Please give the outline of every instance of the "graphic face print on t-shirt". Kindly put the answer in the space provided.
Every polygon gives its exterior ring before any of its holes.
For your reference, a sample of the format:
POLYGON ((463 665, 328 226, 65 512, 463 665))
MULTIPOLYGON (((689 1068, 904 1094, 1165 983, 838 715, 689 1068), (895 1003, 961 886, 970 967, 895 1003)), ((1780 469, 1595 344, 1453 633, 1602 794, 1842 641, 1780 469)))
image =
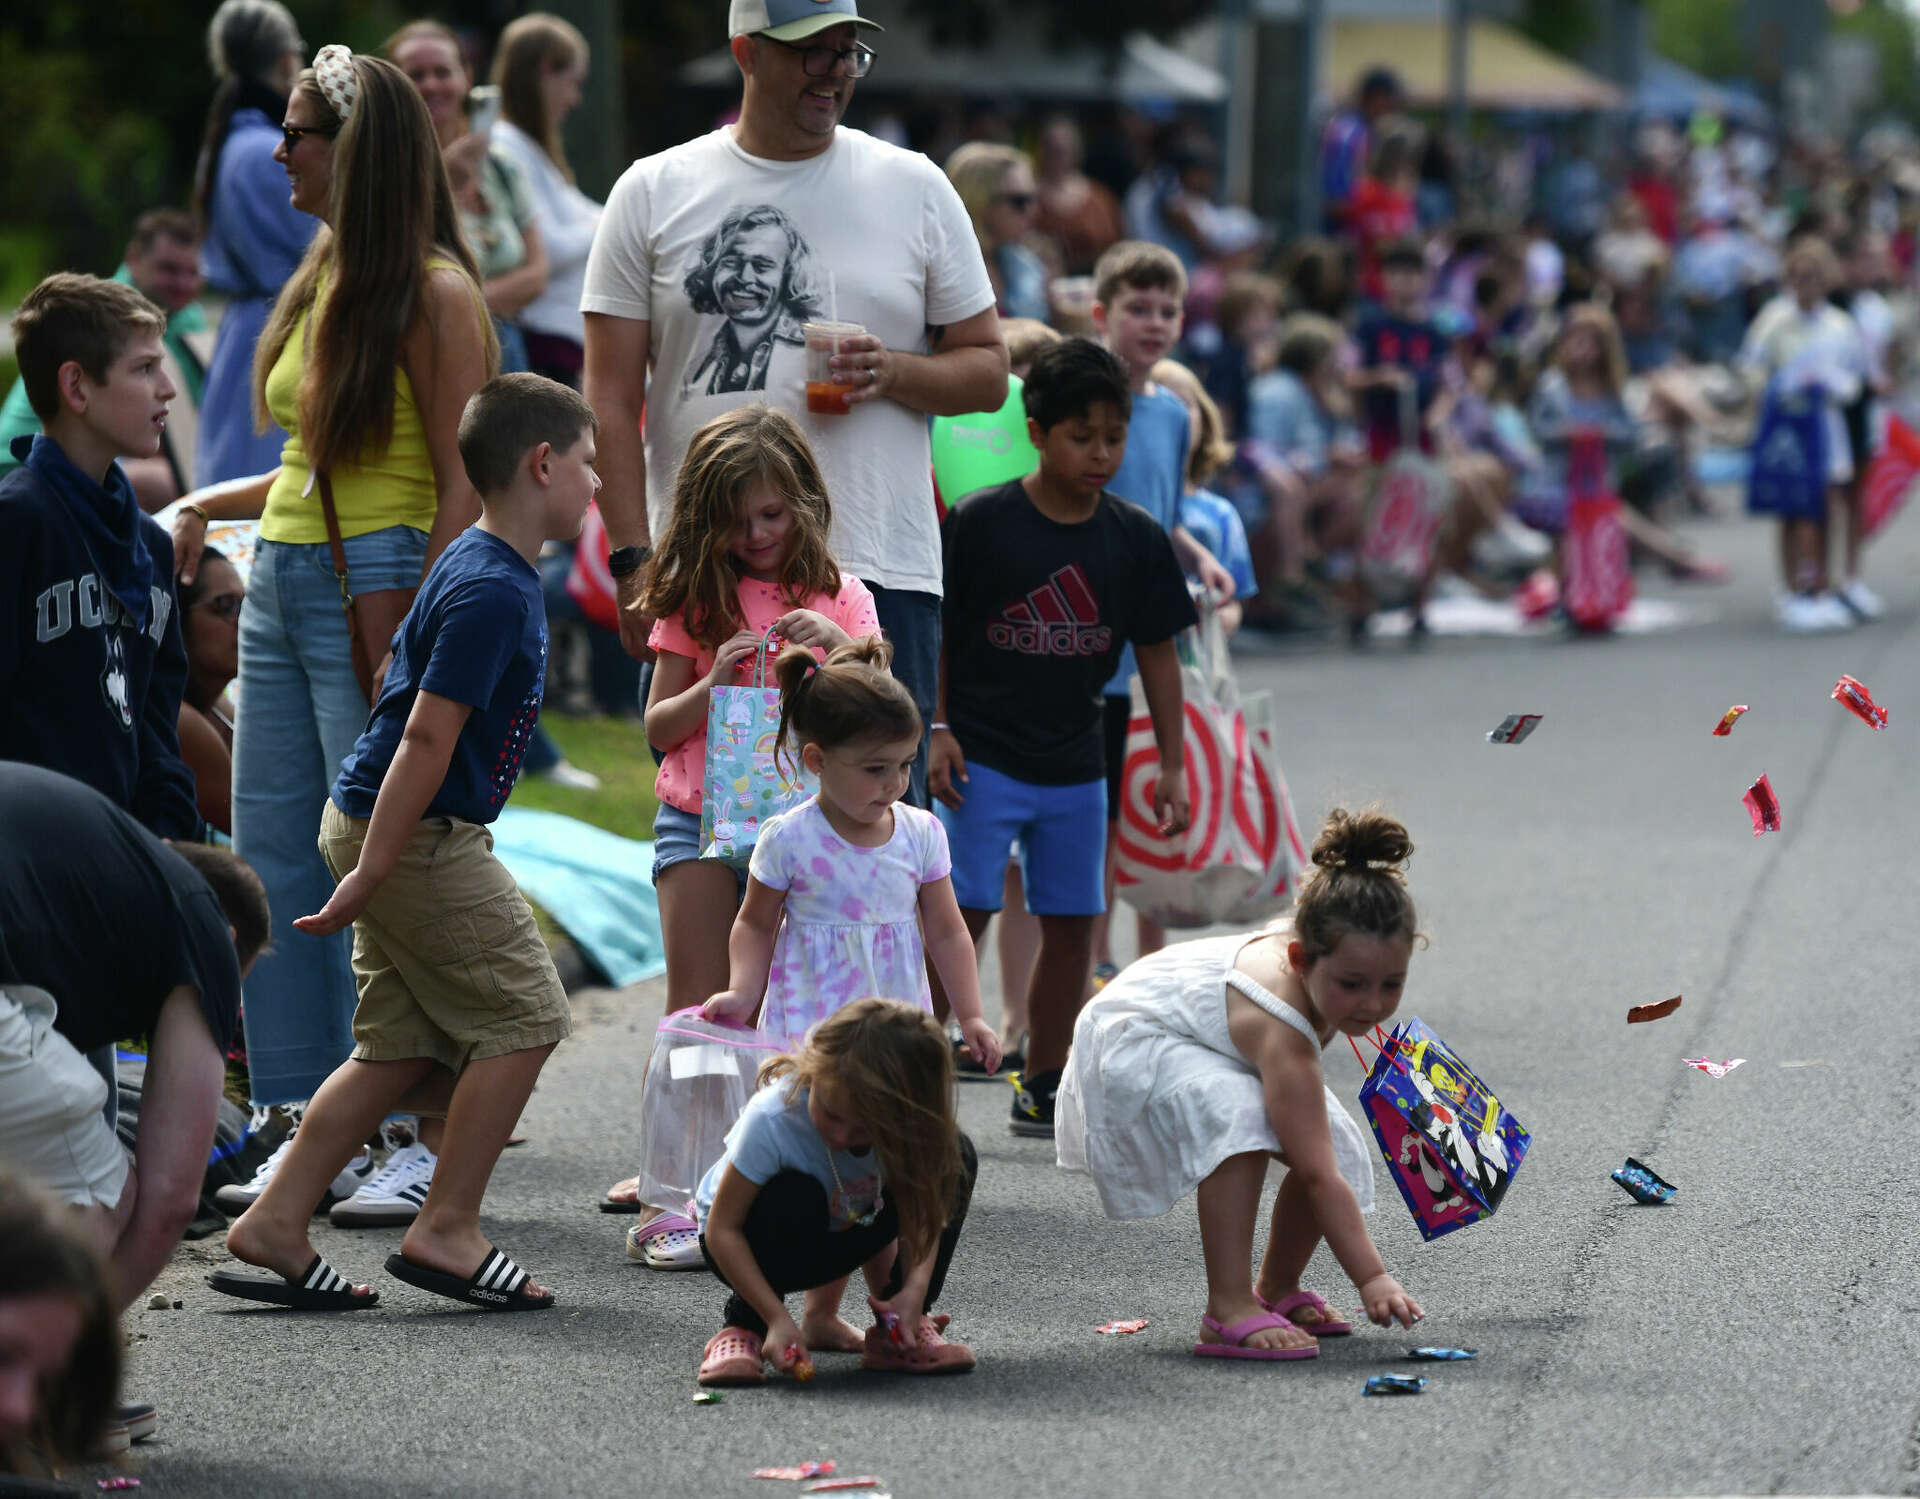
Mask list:
POLYGON ((717 228, 703 240, 683 286, 694 312, 721 320, 698 363, 685 373, 682 384, 686 390, 713 395, 766 389, 768 368, 778 344, 801 345, 803 322, 817 316, 826 297, 807 243, 781 208, 762 204, 731 208, 717 228))

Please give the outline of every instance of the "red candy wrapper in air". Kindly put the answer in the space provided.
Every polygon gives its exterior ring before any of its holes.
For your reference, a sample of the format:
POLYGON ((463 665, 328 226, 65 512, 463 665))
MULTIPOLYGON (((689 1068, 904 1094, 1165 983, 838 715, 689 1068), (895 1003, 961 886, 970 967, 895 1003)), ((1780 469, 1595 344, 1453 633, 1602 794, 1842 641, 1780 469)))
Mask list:
POLYGON ((1517 714, 1506 716, 1498 727, 1487 733, 1487 742, 1499 744, 1518 744, 1525 740, 1543 719, 1541 714, 1517 714))
POLYGON ((1729 708, 1712 732, 1713 737, 1726 737, 1730 735, 1734 722, 1749 710, 1748 705, 1736 705, 1729 708))
POLYGON ((768 1467, 756 1470, 750 1475, 756 1479, 791 1480, 795 1481, 832 1476, 837 1466, 833 1460, 814 1460, 795 1466, 768 1467))
POLYGON ((1874 703, 1870 692, 1862 683, 1848 675, 1841 675, 1831 695, 1834 700, 1853 713, 1871 728, 1884 731, 1888 721, 1888 710, 1874 703))
POLYGON ((1105 1335, 1121 1335, 1138 1333, 1149 1325, 1148 1318, 1114 1320, 1095 1328, 1097 1333, 1105 1335))
POLYGON ((1781 827, 1781 816, 1779 803, 1767 776, 1763 773, 1742 797, 1752 820, 1754 836, 1758 837, 1766 833, 1779 831, 1781 827))
POLYGON ((1745 1059, 1731 1059, 1725 1062, 1716 1062, 1704 1057, 1683 1060, 1685 1066, 1701 1071, 1716 1080, 1723 1079, 1734 1069, 1743 1064, 1745 1059))
POLYGON ((1675 996, 1667 1000, 1655 1003, 1630 1007, 1627 1016, 1627 1024, 1651 1022, 1669 1015, 1679 1008, 1682 1002, 1682 996, 1675 996))

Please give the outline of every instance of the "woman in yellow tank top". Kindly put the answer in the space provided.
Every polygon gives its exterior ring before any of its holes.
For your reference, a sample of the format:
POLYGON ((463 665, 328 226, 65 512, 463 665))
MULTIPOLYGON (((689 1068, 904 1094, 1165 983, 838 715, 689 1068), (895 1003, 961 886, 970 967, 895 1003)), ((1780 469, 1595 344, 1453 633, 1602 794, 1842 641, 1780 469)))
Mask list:
POLYGON ((278 159, 288 171, 292 205, 325 223, 280 296, 255 351, 255 417, 272 416, 288 433, 278 470, 189 495, 174 524, 175 556, 183 580, 196 569, 208 518, 261 518, 261 533, 241 622, 232 798, 235 845, 266 885, 274 917, 273 950, 260 959, 245 984, 245 1022, 253 1101, 264 1106, 304 1100, 353 1049, 350 933, 320 940, 293 931, 292 917, 321 907, 333 884, 315 846, 320 807, 369 714, 353 670, 347 626, 329 548, 317 476, 330 480, 354 594, 417 586, 431 562, 480 512, 457 450, 457 424, 468 398, 494 370, 497 348, 427 110, 407 78, 390 64, 330 45, 300 77, 288 102, 278 159))

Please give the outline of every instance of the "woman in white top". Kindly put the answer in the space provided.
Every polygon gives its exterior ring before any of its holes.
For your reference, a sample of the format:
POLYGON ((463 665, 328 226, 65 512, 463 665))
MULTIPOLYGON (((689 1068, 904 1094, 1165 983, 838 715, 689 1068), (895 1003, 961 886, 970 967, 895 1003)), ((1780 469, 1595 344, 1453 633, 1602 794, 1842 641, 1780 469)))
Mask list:
POLYGON ((578 388, 583 366, 584 321, 580 309, 586 261, 603 207, 576 188, 561 142, 561 123, 580 102, 590 54, 584 37, 573 25, 554 15, 536 11, 512 21, 501 34, 491 77, 501 92, 501 119, 492 131, 492 142, 518 166, 534 206, 534 216, 547 251, 549 274, 546 290, 520 310, 518 320, 525 336, 529 367, 535 372, 578 388))

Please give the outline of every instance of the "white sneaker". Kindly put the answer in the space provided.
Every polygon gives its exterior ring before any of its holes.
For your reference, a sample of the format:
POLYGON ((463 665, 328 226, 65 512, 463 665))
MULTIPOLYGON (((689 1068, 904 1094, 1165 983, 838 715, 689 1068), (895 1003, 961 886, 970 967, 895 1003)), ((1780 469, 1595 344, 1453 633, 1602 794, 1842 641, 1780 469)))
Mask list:
POLYGON ((330 1222, 341 1227, 403 1226, 414 1222, 431 1186, 438 1157, 425 1146, 416 1142, 393 1152, 383 1167, 346 1199, 336 1203, 329 1212, 330 1222))
POLYGON ((1776 618, 1780 628, 1788 634, 1810 634, 1843 632, 1854 628, 1858 621, 1853 611, 1834 594, 1791 594, 1780 597, 1776 605, 1776 618))
MULTIPOLYGON (((256 1170, 249 1183, 224 1185, 215 1192, 215 1202, 221 1209, 237 1216, 251 1206, 262 1194, 273 1179, 290 1148, 296 1131, 290 1133, 278 1148, 256 1170)), ((376 1167, 371 1151, 364 1148, 334 1180, 322 1204, 316 1205, 316 1211, 327 1202, 350 1197, 375 1174, 376 1167)))
POLYGON ((1484 572, 1495 574, 1515 573, 1523 575, 1542 564, 1551 553, 1552 543, 1547 537, 1527 526, 1509 513, 1503 513, 1495 526, 1483 531, 1473 539, 1470 550, 1473 563, 1484 572))
POLYGON ((1856 577, 1848 580, 1836 593, 1835 597, 1854 615, 1862 622, 1876 622, 1885 615, 1885 602, 1861 579, 1856 577))
POLYGON ((589 792, 598 792, 603 784, 598 776, 563 759, 538 774, 539 778, 561 787, 589 792))

